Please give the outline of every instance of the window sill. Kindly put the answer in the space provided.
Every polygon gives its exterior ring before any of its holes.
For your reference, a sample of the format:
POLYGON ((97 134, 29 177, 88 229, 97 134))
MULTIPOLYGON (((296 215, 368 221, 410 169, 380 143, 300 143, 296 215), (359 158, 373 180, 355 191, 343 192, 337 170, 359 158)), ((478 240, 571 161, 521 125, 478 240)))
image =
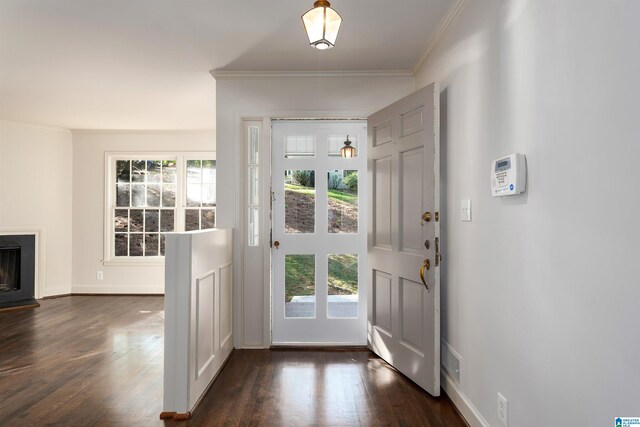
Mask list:
POLYGON ((165 266, 164 257, 155 257, 157 258, 145 259, 111 259, 103 260, 102 263, 105 266, 165 266))

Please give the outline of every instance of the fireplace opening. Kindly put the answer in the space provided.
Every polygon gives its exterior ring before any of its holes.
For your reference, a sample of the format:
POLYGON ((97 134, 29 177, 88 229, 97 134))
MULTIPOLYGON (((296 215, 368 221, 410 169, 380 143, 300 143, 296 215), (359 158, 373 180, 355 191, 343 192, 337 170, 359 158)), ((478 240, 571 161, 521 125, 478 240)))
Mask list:
POLYGON ((20 272, 21 250, 20 246, 15 246, 11 247, 0 247, 0 293, 19 291, 20 289, 20 272))
POLYGON ((0 235, 0 310, 7 310, 24 307, 34 307, 38 306, 35 296, 36 239, 34 235, 10 234, 12 235, 0 235))

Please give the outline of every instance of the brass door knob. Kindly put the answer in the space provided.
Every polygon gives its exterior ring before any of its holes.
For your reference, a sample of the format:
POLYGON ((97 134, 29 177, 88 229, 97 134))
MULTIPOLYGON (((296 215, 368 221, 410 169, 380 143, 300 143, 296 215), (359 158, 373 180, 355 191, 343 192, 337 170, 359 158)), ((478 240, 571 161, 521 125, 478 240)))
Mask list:
POLYGON ((431 213, 429 212, 424 212, 422 215, 422 220, 426 222, 429 222, 431 219, 431 213))

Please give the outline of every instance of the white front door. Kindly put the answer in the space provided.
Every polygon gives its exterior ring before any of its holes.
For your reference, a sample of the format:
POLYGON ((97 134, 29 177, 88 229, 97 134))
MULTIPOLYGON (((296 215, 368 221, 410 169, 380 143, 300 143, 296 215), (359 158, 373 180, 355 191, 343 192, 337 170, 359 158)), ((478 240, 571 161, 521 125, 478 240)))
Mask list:
POLYGON ((439 92, 437 84, 432 84, 370 116, 368 120, 368 137, 370 201, 368 256, 369 271, 368 338, 371 349, 433 396, 440 395, 440 331, 439 242, 439 92))
POLYGON ((272 261, 273 265, 272 312, 272 344, 277 345, 365 345, 367 340, 366 313, 366 286, 361 286, 366 276, 366 255, 367 251, 365 199, 361 195, 366 194, 366 121, 274 121, 272 129, 272 261), (348 135, 357 155, 352 158, 342 158, 340 152, 348 135))

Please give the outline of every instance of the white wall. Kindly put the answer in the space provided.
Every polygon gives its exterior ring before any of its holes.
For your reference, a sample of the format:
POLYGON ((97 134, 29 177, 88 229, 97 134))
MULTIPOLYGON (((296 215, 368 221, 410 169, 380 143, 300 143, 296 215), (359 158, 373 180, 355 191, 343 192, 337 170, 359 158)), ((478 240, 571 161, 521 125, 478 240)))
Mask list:
POLYGON ((216 147, 215 131, 73 131, 74 170, 73 195, 73 293, 164 293, 164 265, 147 266, 143 265, 103 265, 104 247, 104 179, 105 152, 159 152, 192 151, 215 151, 216 147), (99 282, 96 278, 96 270, 104 271, 104 279, 99 282))
POLYGON ((442 335, 463 357, 460 389, 491 426, 499 426, 496 392, 509 398, 510 427, 564 425, 611 426, 615 416, 640 416, 640 336, 638 330, 640 231, 636 217, 640 204, 638 159, 640 155, 640 54, 639 2, 632 0, 597 1, 469 1, 415 77, 418 88, 436 80, 441 83, 443 138, 443 198, 442 335), (489 189, 489 161, 512 152, 526 153, 529 171, 527 193, 513 198, 491 199, 489 189), (460 223, 458 209, 462 198, 472 198, 472 223, 460 223))
POLYGON ((69 131, 6 121, 0 121, 0 230, 17 228, 30 230, 34 227, 42 228, 45 236, 45 254, 44 277, 38 278, 45 286, 40 296, 49 296, 69 293, 71 288, 72 214, 72 136, 69 131))
POLYGON ((232 302, 232 229, 217 229, 184 233, 169 233, 166 238, 165 286, 164 365, 163 418, 176 418, 176 413, 183 416, 192 411, 214 379, 233 350, 232 302))
MULTIPOLYGON (((234 227, 238 232, 234 232, 234 326, 236 347, 261 347, 270 345, 269 326, 269 313, 265 309, 265 298, 269 297, 261 280, 246 280, 244 284, 244 299, 242 295, 241 259, 242 217, 242 198, 240 158, 241 149, 241 117, 295 117, 318 118, 340 117, 357 118, 364 117, 412 92, 414 88, 413 78, 375 75, 365 76, 343 76, 321 77, 312 76, 217 78, 217 138, 220 142, 217 149, 218 169, 218 183, 217 194, 218 200, 217 221, 220 226, 234 227)), ((260 241, 268 244, 268 233, 260 241)))

